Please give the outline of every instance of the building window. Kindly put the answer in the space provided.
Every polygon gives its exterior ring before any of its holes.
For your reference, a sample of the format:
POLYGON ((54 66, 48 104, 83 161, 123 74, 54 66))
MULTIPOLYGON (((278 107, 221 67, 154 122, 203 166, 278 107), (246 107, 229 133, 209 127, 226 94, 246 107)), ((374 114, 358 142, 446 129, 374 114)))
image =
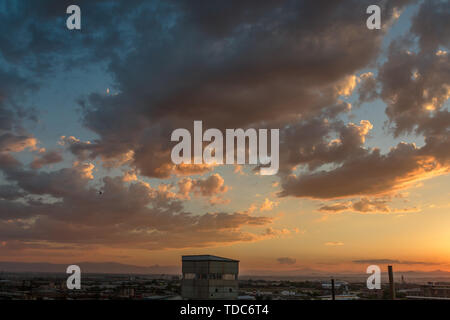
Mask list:
POLYGON ((194 279, 196 278, 196 274, 194 273, 184 273, 183 275, 183 279, 194 279))
POLYGON ((223 274, 222 277, 223 280, 236 280, 236 275, 234 274, 223 274))

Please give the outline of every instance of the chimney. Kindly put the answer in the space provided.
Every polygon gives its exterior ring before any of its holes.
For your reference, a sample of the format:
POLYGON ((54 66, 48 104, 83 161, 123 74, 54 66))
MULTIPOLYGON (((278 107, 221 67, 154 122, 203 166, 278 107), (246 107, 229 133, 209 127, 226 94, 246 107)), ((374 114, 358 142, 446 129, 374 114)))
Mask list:
POLYGON ((393 270, 392 266, 388 266, 389 281, 390 289, 390 295, 392 300, 395 300, 395 286, 393 274, 393 270))
POLYGON ((332 291, 332 300, 335 300, 335 281, 333 277, 331 280, 331 284, 332 288, 331 287, 332 291))

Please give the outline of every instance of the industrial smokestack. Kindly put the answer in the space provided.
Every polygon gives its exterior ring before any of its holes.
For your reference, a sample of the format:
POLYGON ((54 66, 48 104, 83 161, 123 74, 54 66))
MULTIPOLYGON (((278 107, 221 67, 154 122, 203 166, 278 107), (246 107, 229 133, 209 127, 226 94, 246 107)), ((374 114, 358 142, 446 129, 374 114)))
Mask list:
POLYGON ((393 274, 393 270, 392 266, 388 266, 389 281, 390 289, 390 295, 392 300, 395 300, 395 287, 393 274))
POLYGON ((335 281, 333 277, 331 280, 332 298, 332 300, 335 300, 335 281))

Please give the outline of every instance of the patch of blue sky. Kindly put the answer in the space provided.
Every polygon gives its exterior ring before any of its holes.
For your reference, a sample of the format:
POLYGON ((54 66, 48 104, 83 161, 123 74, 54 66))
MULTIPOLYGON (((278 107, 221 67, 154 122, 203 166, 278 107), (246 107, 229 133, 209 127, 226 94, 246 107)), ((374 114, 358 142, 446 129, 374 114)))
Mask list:
MULTIPOLYGON (((351 103, 353 107, 349 118, 353 122, 358 124, 362 120, 368 120, 372 123, 373 128, 367 137, 365 145, 370 148, 378 147, 382 153, 386 153, 400 142, 415 143, 419 147, 424 144, 424 140, 423 136, 416 136, 415 134, 403 135, 395 138, 389 128, 389 120, 385 112, 386 105, 382 100, 378 99, 372 102, 364 103, 359 107, 356 106, 357 96, 356 89, 352 96, 345 100, 351 103)), ((400 16, 387 33, 383 40, 382 47, 382 51, 376 63, 379 65, 383 64, 387 59, 386 55, 389 45, 399 37, 408 34, 411 26, 412 17, 416 14, 420 6, 420 2, 411 6, 407 6, 400 16)), ((367 68, 358 72, 358 75, 367 72, 372 72, 376 77, 378 73, 377 68, 367 68)), ((417 45, 415 42, 409 50, 417 51, 417 45)))

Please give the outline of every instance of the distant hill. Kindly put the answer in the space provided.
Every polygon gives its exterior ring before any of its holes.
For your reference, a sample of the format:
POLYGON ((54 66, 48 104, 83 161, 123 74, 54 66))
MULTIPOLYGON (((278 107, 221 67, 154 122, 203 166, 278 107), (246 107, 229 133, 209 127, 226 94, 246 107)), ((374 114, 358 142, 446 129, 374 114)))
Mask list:
MULTIPOLYGON (((310 269, 291 269, 293 270, 275 271, 248 270, 240 273, 239 278, 244 279, 281 280, 301 281, 312 280, 326 281, 333 277, 336 279, 353 282, 365 282, 369 275, 365 273, 359 273, 350 271, 332 272, 310 269)), ((401 278, 403 275, 405 281, 410 282, 417 282, 424 283, 430 281, 450 281, 450 272, 440 270, 436 270, 427 272, 423 271, 402 271, 394 269, 394 277, 397 282, 401 282, 401 278)), ((381 279, 383 283, 388 282, 388 276, 387 272, 381 272, 381 279)))
MULTIPOLYGON (((140 266, 130 265, 112 262, 97 263, 95 262, 81 262, 72 264, 80 266, 82 273, 98 273, 121 274, 180 274, 180 268, 175 266, 162 266, 156 265, 144 267, 140 266)), ((7 272, 34 272, 57 273, 65 273, 68 266, 67 264, 57 264, 40 262, 38 263, 12 262, 0 262, 0 271, 7 272)))
MULTIPOLYGON (((295 281, 314 280, 326 281, 333 277, 337 279, 349 281, 366 281, 368 275, 364 273, 359 273, 348 271, 343 271, 334 273, 320 270, 295 268, 295 269, 279 271, 257 270, 247 270, 240 272, 239 279, 246 279, 287 280, 295 281)), ((130 265, 113 262, 104 262, 100 263, 92 262, 80 262, 75 264, 80 266, 82 273, 113 274, 119 274, 176 275, 181 274, 181 266, 161 266, 157 265, 147 266, 140 266, 130 265)), ((46 263, 4 262, 0 262, 0 272, 15 272, 19 273, 24 272, 65 273, 68 264, 60 264, 46 263)), ((394 276, 396 281, 400 281, 402 275, 406 281, 424 282, 431 281, 450 281, 450 272, 439 270, 426 272, 420 271, 399 271, 394 269, 394 276)), ((388 278, 387 273, 382 272, 382 282, 387 282, 388 278)))

